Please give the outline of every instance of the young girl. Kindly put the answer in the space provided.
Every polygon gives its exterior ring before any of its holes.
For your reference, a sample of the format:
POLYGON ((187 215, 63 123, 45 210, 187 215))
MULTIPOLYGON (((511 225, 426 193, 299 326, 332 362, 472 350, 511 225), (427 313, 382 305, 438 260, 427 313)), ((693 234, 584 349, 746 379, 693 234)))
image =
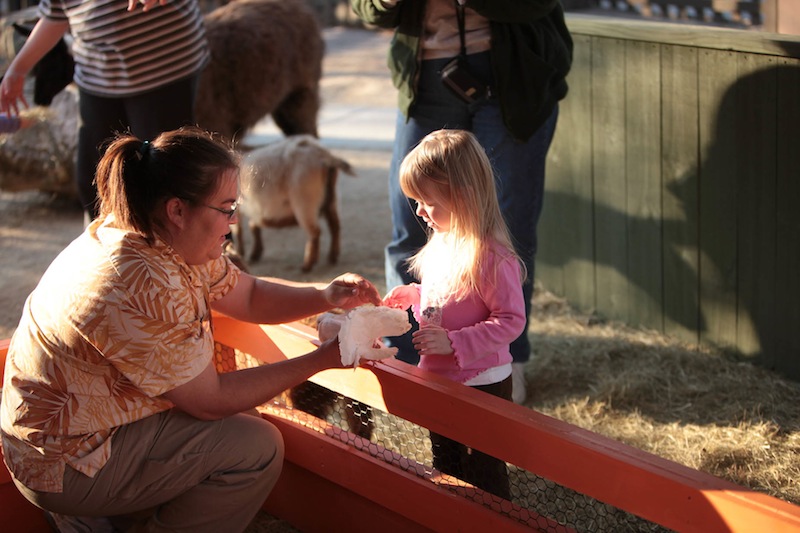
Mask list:
MULTIPOLYGON (((416 203, 416 212, 427 224, 431 232, 428 242, 409 262, 410 270, 422 283, 397 286, 384 299, 384 305, 405 309, 411 307, 421 328, 413 334, 413 343, 420 355, 419 367, 510 401, 512 389, 510 343, 522 333, 525 325, 525 309, 522 288, 524 267, 515 252, 498 205, 492 169, 485 152, 472 133, 461 130, 439 130, 428 135, 405 157, 400 169, 400 183, 403 193, 416 203)), ((504 462, 432 432, 434 467, 504 498, 509 499, 508 476, 504 462)))

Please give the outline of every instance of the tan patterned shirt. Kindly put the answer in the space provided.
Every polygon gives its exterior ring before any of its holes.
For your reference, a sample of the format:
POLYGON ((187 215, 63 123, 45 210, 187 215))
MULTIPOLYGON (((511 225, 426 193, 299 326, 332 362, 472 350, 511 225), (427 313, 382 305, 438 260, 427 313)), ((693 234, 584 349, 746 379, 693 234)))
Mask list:
POLYGON ((201 266, 188 266, 169 246, 159 240, 151 247, 138 235, 115 228, 112 220, 96 221, 55 259, 25 303, 21 321, 13 336, 7 357, 0 415, 4 460, 15 478, 32 490, 61 493, 65 464, 91 477, 108 461, 116 428, 170 408, 172 404, 160 395, 198 376, 214 357, 209 303, 225 295, 238 281, 240 272, 225 256, 201 266))

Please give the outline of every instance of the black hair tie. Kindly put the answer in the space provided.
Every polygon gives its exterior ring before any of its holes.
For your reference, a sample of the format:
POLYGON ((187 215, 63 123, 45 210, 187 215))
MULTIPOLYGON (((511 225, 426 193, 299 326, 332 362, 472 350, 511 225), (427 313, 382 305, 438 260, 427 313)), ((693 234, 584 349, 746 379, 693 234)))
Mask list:
POLYGON ((141 145, 138 150, 139 156, 140 156, 140 160, 142 160, 147 157, 150 151, 150 142, 148 141, 143 141, 141 145))

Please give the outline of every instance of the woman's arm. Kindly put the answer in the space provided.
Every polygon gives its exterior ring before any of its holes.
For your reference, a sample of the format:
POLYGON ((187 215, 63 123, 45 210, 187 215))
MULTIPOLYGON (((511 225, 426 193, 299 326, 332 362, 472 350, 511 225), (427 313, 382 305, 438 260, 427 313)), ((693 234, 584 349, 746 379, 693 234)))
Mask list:
POLYGON ((220 374, 218 374, 213 363, 209 364, 198 377, 162 395, 178 408, 199 419, 211 420, 218 419, 251 409, 268 401, 287 389, 304 381, 319 371, 341 367, 341 357, 338 347, 338 338, 334 338, 322 344, 317 350, 300 357, 267 365, 220 374))
POLYGON ((0 84, 0 112, 15 115, 19 113, 19 102, 28 108, 28 104, 24 96, 24 86, 25 78, 30 71, 55 45, 64 36, 70 25, 66 20, 56 20, 43 18, 38 21, 24 45, 9 66, 0 84))
POLYGON ((287 322, 303 318, 338 307, 346 309, 367 303, 378 305, 381 301, 377 290, 372 283, 359 275, 350 273, 341 275, 328 284, 297 283, 275 278, 258 278, 243 272, 236 286, 223 297, 211 304, 213 309, 239 320, 256 323, 270 324, 287 322))

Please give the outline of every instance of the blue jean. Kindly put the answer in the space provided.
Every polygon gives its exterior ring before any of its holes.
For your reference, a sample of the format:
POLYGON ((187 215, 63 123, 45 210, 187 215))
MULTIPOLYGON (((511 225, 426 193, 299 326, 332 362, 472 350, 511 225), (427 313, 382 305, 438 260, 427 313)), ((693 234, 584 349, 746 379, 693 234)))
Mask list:
MULTIPOLYGON (((406 261, 427 241, 425 225, 417 216, 399 186, 399 167, 406 154, 427 134, 438 129, 463 129, 471 131, 485 149, 495 171, 499 203, 517 251, 527 268, 527 279, 523 285, 526 313, 526 329, 510 346, 513 362, 526 362, 530 359, 531 348, 527 333, 533 291, 534 263, 537 247, 536 229, 541 211, 545 177, 545 160, 554 134, 558 113, 558 107, 533 136, 524 142, 514 139, 505 127, 498 101, 493 99, 469 106, 449 91, 440 81, 439 72, 449 59, 422 61, 416 101, 407 120, 403 113, 398 113, 394 146, 389 178, 389 198, 392 220, 392 239, 385 249, 385 270, 387 289, 416 281, 407 271, 406 261)), ((411 343, 411 333, 417 328, 412 318, 413 329, 401 337, 387 338, 388 344, 398 347, 398 359, 417 365, 419 357, 411 343)), ((468 70, 491 86, 491 68, 489 52, 467 56, 468 70)))

